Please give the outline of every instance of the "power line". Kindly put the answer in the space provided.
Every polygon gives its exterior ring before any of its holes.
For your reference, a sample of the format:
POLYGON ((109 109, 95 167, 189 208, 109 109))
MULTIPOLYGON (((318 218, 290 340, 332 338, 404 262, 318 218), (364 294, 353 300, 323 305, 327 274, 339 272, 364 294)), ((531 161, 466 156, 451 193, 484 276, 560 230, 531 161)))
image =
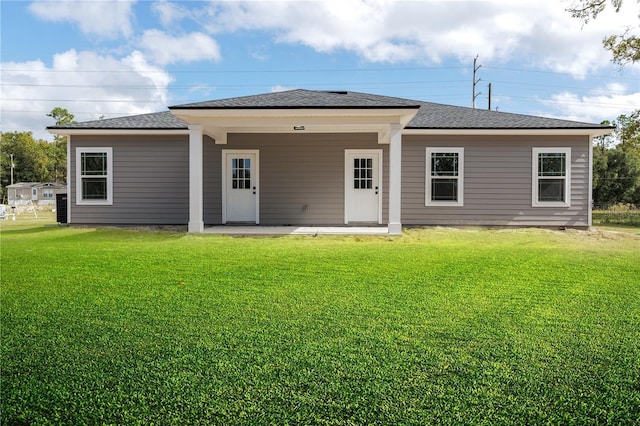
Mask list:
POLYGON ((140 74, 140 72, 149 73, 184 74, 236 74, 240 73, 247 74, 274 73, 316 73, 339 72, 374 72, 389 71, 393 72, 400 71, 444 70, 463 69, 467 67, 459 66, 455 67, 452 66, 448 67, 410 67, 388 68, 351 68, 303 69, 288 69, 262 70, 258 69, 248 70, 244 69, 238 70, 214 70, 210 69, 204 70, 113 70, 96 69, 94 70, 86 69, 81 70, 39 69, 20 69, 16 68, 4 69, 0 69, 0 72, 18 72, 59 73, 129 73, 140 74))
POLYGON ((605 78, 610 79, 615 78, 620 79, 639 80, 639 77, 630 77, 619 75, 590 74, 588 73, 576 73, 556 71, 538 70, 504 67, 485 66, 484 68, 490 70, 517 71, 517 72, 536 73, 546 74, 563 75, 570 76, 573 78, 585 79, 586 78, 605 78))
MULTIPOLYGON (((339 86, 343 85, 356 86, 366 86, 383 85, 396 86, 413 84, 428 85, 433 85, 445 83, 457 83, 466 82, 466 80, 430 80, 428 81, 423 80, 419 81, 384 81, 362 82, 347 82, 325 83, 292 83, 287 85, 292 86, 301 86, 305 87, 312 86, 339 86)), ((157 89, 157 87, 151 86, 112 84, 55 84, 28 83, 0 83, 0 86, 11 87, 43 87, 66 88, 108 88, 131 89, 157 89)), ((218 89, 225 88, 260 87, 273 86, 271 84, 233 84, 229 85, 214 85, 210 87, 218 89)), ((192 85, 172 85, 166 87, 173 89, 193 89, 202 85, 194 84, 192 85)))
MULTIPOLYGON (((0 68, 0 73, 22 72, 37 73, 79 73, 124 74, 128 73, 139 74, 142 72, 147 73, 170 74, 242 74, 281 73, 285 74, 289 73, 340 73, 355 72, 359 73, 376 72, 381 72, 445 70, 465 70, 466 66, 439 66, 435 67, 392 67, 370 68, 352 68, 296 69, 233 69, 229 70, 211 69, 196 70, 192 69, 162 70, 134 70, 76 69, 36 69, 14 68, 0 68)), ((561 71, 539 70, 510 67, 486 66, 482 67, 488 70, 512 71, 519 72, 547 74, 570 76, 574 78, 598 78, 638 80, 638 77, 618 75, 563 72, 561 71)))

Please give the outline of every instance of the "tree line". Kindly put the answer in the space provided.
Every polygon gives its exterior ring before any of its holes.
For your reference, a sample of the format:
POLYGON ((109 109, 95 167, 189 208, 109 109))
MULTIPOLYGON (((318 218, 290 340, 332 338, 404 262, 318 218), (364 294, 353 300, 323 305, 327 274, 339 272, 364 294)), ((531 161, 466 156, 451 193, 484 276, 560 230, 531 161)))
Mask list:
MULTIPOLYGON (((34 138, 32 132, 13 132, 0 132, 0 200, 5 203, 7 194, 6 187, 12 183, 25 182, 53 182, 66 183, 67 173, 67 149, 66 136, 56 136, 53 142, 34 138)), ((64 108, 56 107, 46 115, 53 119, 56 125, 74 123, 74 115, 64 108)))
POLYGON ((621 115, 612 123, 606 122, 602 124, 611 124, 615 126, 615 131, 610 135, 594 138, 593 157, 593 200, 595 205, 605 207, 615 204, 633 204, 640 207, 640 110, 636 110, 629 116, 621 115))

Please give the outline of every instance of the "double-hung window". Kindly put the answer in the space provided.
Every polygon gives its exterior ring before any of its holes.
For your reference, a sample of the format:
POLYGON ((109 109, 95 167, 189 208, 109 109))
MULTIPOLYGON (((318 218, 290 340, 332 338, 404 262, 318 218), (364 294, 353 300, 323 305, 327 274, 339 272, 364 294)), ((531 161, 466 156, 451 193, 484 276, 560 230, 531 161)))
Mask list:
POLYGON ((571 163, 571 148, 533 148, 532 153, 532 207, 570 207, 570 193, 571 183, 570 179, 571 163))
POLYGON ((430 206, 463 206, 464 168, 464 148, 438 147, 438 148, 426 148, 426 178, 425 205, 430 206))
POLYGON ((77 147, 76 150, 76 204, 111 205, 113 200, 113 186, 112 147, 77 147))

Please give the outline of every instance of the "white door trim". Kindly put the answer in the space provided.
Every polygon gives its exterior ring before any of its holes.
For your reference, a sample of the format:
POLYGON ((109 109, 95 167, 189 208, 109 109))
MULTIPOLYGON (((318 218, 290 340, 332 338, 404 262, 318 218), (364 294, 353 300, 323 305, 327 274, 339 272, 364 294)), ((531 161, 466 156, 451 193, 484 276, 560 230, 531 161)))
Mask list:
POLYGON ((349 156, 353 154, 374 154, 378 156, 377 184, 378 190, 377 223, 382 224, 383 177, 383 149, 345 149, 344 164, 344 223, 349 224, 350 213, 349 208, 349 196, 353 183, 350 177, 350 172, 353 168, 353 164, 349 160, 349 156))
POLYGON ((259 225, 259 212, 260 188, 259 175, 260 177, 259 168, 259 150, 222 150, 222 223, 227 224, 227 181, 228 177, 227 172, 227 157, 230 155, 238 155, 251 154, 256 156, 255 164, 254 177, 256 190, 255 205, 255 211, 256 225, 259 225))

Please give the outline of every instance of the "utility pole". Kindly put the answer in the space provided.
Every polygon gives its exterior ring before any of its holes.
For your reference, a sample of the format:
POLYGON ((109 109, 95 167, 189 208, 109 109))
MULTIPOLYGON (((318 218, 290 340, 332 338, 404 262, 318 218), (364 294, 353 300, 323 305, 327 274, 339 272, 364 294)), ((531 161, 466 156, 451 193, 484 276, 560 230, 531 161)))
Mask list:
POLYGON ((481 79, 476 79, 476 75, 477 71, 481 68, 482 65, 477 65, 477 61, 479 56, 478 54, 474 59, 473 65, 472 92, 472 108, 476 109, 475 108, 475 101, 477 97, 482 93, 480 92, 476 93, 476 86, 479 81, 481 81, 481 79))
POLYGON ((491 110, 492 85, 490 82, 488 85, 488 110, 491 110))
POLYGON ((11 185, 15 184, 14 183, 14 170, 15 166, 13 158, 14 156, 14 154, 10 154, 11 160, 10 166, 11 168, 11 185))

